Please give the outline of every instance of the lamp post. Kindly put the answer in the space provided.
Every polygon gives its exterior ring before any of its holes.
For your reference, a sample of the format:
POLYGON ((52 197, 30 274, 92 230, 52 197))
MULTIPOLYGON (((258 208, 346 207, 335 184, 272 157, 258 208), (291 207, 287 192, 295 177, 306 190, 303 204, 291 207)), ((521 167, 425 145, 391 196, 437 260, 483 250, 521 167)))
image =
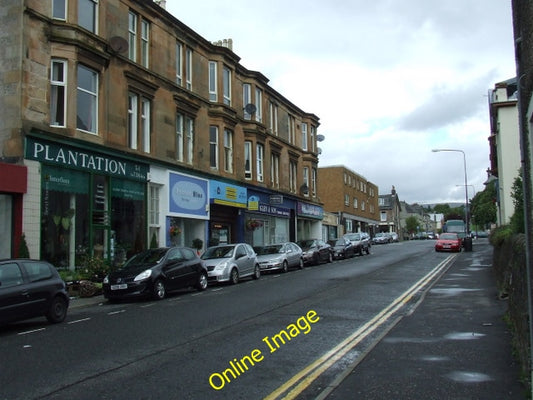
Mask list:
MULTIPOLYGON (((466 160, 466 156, 464 150, 454 149, 432 149, 432 152, 459 152, 463 154, 464 168, 464 176, 465 198, 465 241, 468 237, 469 229, 468 206, 468 186, 466 160)), ((465 246, 465 250, 472 250, 466 246, 465 246)))

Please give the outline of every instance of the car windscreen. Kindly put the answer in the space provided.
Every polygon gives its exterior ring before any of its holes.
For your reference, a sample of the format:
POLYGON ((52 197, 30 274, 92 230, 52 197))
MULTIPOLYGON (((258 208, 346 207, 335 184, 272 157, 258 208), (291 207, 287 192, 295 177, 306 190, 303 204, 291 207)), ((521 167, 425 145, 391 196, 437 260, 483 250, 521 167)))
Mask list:
POLYGON ((235 247, 233 246, 220 246, 218 247, 212 247, 207 249, 205 253, 200 257, 203 259, 210 259, 225 258, 229 258, 233 256, 233 254, 235 247))
POLYGON ((301 240, 303 241, 299 241, 298 244, 301 248, 309 248, 313 246, 314 244, 314 240, 301 240))
POLYGON ((456 240, 458 239, 458 235, 454 233, 445 233, 441 234, 439 239, 446 240, 456 240))
POLYGON ((165 255, 168 249, 151 249, 140 253, 134 256, 128 260, 122 268, 133 268, 140 265, 154 265, 160 262, 165 255))
POLYGON ((258 246, 254 247, 254 251, 259 255, 260 255, 278 254, 282 247, 282 245, 271 245, 269 246, 258 246))

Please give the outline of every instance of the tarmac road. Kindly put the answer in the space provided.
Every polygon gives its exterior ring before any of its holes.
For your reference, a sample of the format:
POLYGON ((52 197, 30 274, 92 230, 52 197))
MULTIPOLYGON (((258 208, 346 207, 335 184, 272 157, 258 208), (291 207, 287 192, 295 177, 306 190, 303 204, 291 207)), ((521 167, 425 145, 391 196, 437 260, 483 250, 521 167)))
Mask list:
POLYGON ((364 358, 353 365, 317 398, 369 400, 390 399, 496 399, 528 399, 526 387, 520 381, 519 367, 513 358, 511 346, 511 334, 503 318, 507 308, 506 300, 499 300, 491 268, 492 248, 484 238, 474 242, 473 251, 461 253, 450 267, 425 295, 415 310, 399 322, 364 358))

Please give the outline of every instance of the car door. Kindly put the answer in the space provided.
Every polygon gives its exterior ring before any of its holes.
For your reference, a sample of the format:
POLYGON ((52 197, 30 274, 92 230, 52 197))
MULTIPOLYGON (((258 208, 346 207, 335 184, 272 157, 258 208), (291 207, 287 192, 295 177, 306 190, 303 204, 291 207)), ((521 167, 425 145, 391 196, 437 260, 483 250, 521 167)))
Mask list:
POLYGON ((319 251, 321 261, 322 260, 328 260, 329 256, 329 250, 326 244, 323 240, 317 240, 318 251, 319 251))
POLYGON ((28 300, 31 304, 31 312, 35 315, 41 315, 48 309, 51 299, 52 294, 55 290, 56 283, 53 278, 55 278, 51 270, 52 266, 46 262, 42 261, 23 261, 21 264, 27 275, 28 280, 27 287, 27 292, 28 300))
POLYGON ((244 244, 238 244, 235 250, 235 261, 238 267, 240 276, 245 276, 250 275, 253 267, 252 264, 253 260, 250 259, 250 256, 244 244))
POLYGON ((284 245, 284 246, 289 266, 295 266, 299 264, 299 256, 294 245, 290 243, 288 243, 284 245))
POLYGON ((28 314, 28 312, 31 308, 27 290, 24 284, 24 279, 22 271, 16 262, 7 262, 0 265, 0 322, 6 322, 22 318, 28 314))
POLYGON ((179 248, 171 248, 168 253, 165 263, 162 267, 162 271, 165 276, 167 281, 167 285, 168 289, 173 289, 182 287, 187 286, 188 278, 190 271, 187 271, 187 266, 186 261, 179 248))

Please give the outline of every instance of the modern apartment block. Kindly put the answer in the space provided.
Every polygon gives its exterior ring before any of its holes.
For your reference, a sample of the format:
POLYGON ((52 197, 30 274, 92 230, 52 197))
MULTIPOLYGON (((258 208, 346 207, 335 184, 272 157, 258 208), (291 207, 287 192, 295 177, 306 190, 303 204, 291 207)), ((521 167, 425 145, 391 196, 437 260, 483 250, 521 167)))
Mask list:
POLYGON ((491 132, 489 137, 490 153, 490 163, 489 178, 495 181, 497 192, 496 200, 498 225, 507 224, 514 213, 514 204, 511 196, 513 183, 518 176, 521 166, 519 127, 517 89, 517 81, 515 77, 506 81, 496 83, 494 89, 489 91, 489 107, 491 132))
POLYGON ((0 12, 1 61, 0 82, 3 95, 0 100, 0 214, 3 222, 0 228, 0 257, 17 256, 21 236, 24 232, 31 257, 46 259, 59 267, 74 268, 82 256, 99 256, 116 263, 155 242, 160 246, 174 244, 189 246, 198 238, 204 245, 244 241, 255 245, 320 236, 323 211, 317 192, 318 149, 316 144, 319 117, 302 110, 270 86, 264 74, 246 69, 232 50, 231 39, 213 43, 203 38, 163 8, 164 3, 145 0, 4 0, 0 12))
POLYGON ((320 201, 324 203, 324 210, 328 212, 337 214, 339 218, 339 223, 342 228, 342 232, 338 232, 340 235, 351 232, 364 232, 373 234, 377 231, 377 227, 379 223, 378 187, 362 176, 344 166, 329 166, 318 168, 318 178, 320 183, 318 191, 320 201))

